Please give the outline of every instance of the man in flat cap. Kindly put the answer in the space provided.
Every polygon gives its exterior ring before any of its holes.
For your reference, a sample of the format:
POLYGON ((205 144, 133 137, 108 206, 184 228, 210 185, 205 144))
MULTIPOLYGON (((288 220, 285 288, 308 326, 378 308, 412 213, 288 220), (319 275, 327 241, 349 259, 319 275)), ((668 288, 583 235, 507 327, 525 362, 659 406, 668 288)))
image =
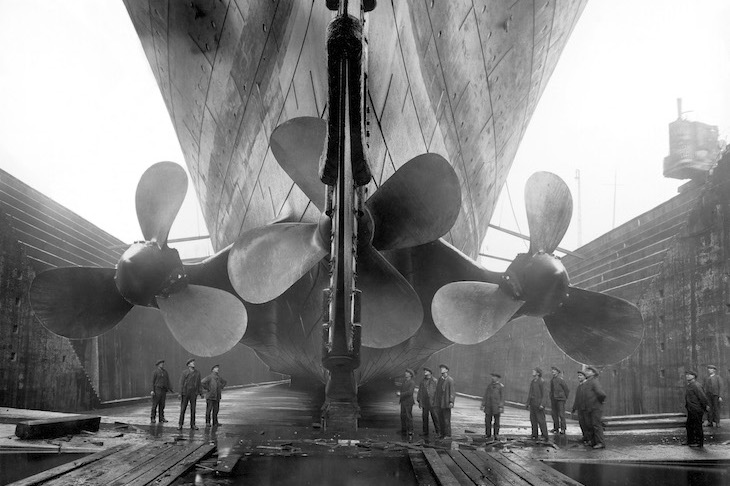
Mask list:
POLYGON ((454 379, 448 375, 449 371, 449 366, 440 363, 439 367, 441 375, 437 383, 436 396, 436 405, 438 406, 439 418, 439 438, 443 439, 451 436, 451 409, 453 408, 455 399, 455 386, 454 379))
POLYGON ((226 380, 221 377, 219 373, 220 369, 220 365, 216 364, 211 369, 211 374, 202 379, 201 384, 206 402, 206 409, 205 420, 206 426, 210 426, 212 417, 212 422, 213 426, 219 426, 218 415, 220 402, 222 394, 222 390, 227 384, 226 380))
POLYGON ((562 376, 562 371, 555 366, 551 367, 552 378, 550 384, 551 413, 553 424, 552 432, 564 435, 566 431, 565 404, 569 396, 569 388, 562 376))
POLYGON ((404 372, 404 380, 398 393, 400 405, 401 433, 405 438, 406 434, 410 442, 413 437, 413 424, 412 409, 414 402, 415 383, 413 377, 415 374, 413 370, 408 367, 404 372))
POLYGON ((576 414, 582 434, 582 441, 584 445, 588 445, 592 443, 592 426, 589 422, 589 415, 587 409, 585 397, 585 391, 586 373, 582 370, 577 372, 577 376, 579 384, 576 390, 575 396, 572 408, 572 413, 576 414))
POLYGON ((485 437, 489 439, 492 435, 492 417, 494 420, 494 439, 499 440, 500 417, 504 410, 504 386, 500 381, 501 375, 497 373, 491 373, 491 382, 487 387, 483 396, 480 408, 485 414, 485 437))
POLYGON ((535 367, 532 371, 532 379, 530 383, 528 395, 526 403, 526 407, 530 412, 530 417, 532 433, 531 434, 532 439, 538 439, 538 426, 543 440, 549 441, 545 415, 545 410, 547 407, 549 394, 542 376, 542 371, 539 367, 535 367))
POLYGON ((585 370, 587 378, 585 385, 585 402, 592 432, 592 440, 591 444, 594 449, 605 449, 602 418, 602 406, 606 398, 606 395, 602 388, 598 379, 598 371, 593 367, 588 366, 585 370))
POLYGON ((721 402, 722 404, 723 383, 721 378, 717 373, 717 367, 714 365, 708 365, 707 368, 709 375, 704 384, 704 390, 709 402, 708 423, 707 425, 711 427, 715 425, 720 428, 721 402))
POLYGON ((433 422, 435 434, 439 435, 438 417, 437 417, 435 404, 436 392, 436 388, 438 380, 432 376, 431 368, 423 367, 424 377, 419 386, 417 397, 418 406, 422 411, 422 436, 429 436, 429 415, 433 422))
POLYGON ((687 419, 686 424, 687 436, 687 440, 683 445, 702 448, 704 439, 702 425, 702 418, 706 410, 709 410, 709 403, 705 394, 702 389, 696 381, 697 375, 695 371, 688 370, 685 373, 687 383, 685 395, 685 404, 687 411, 687 419))
POLYGON ((195 423, 195 419, 196 401, 199 394, 202 398, 201 387, 201 381, 200 372, 195 369, 195 359, 190 358, 187 362, 187 368, 182 372, 179 383, 181 402, 178 430, 182 430, 184 422, 185 414, 188 404, 190 405, 190 414, 191 412, 190 425, 190 429, 199 430, 195 423))
POLYGON ((152 392, 151 390, 152 402, 151 417, 150 422, 155 424, 156 416, 159 416, 159 423, 169 422, 165 419, 164 412, 167 392, 173 392, 171 387, 168 372, 164 369, 165 360, 161 359, 156 362, 156 366, 152 376, 152 392))

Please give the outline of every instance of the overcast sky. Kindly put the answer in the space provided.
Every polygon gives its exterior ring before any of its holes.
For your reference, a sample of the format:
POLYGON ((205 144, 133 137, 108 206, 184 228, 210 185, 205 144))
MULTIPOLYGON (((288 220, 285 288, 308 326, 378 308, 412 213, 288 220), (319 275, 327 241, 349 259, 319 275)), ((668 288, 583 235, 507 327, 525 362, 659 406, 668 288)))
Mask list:
MULTIPOLYGON (((492 223, 527 233, 522 188, 530 174, 541 169, 557 173, 569 184, 577 207, 576 169, 581 173, 582 240, 583 244, 673 196, 681 182, 662 177, 662 160, 668 153, 668 123, 677 118, 676 98, 683 98, 687 118, 719 126, 721 137, 730 135, 730 31, 730 2, 723 0, 590 0, 570 39, 533 116, 508 179, 510 206, 504 189, 492 223)), ((120 239, 130 242, 141 238, 134 207, 134 192, 141 173, 154 162, 168 159, 185 165, 172 125, 144 53, 121 0, 16 1, 0 0, 0 153, 0 167, 120 239)), ((186 201, 169 238, 208 234, 191 187, 186 201)), ((490 230, 482 251, 510 258, 527 248, 521 241, 490 230)), ((184 257, 209 252, 209 244, 176 244, 184 257)), ((573 221, 561 246, 573 250, 578 244, 576 208, 573 221)), ((482 260, 490 268, 503 269, 501 262, 482 260)))

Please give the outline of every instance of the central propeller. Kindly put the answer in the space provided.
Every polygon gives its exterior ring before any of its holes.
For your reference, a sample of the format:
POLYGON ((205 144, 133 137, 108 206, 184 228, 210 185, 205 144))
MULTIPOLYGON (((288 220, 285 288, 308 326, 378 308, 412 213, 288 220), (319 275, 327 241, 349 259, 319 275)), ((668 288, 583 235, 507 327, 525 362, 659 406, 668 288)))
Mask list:
POLYGON ((511 319, 524 315, 543 318, 553 339, 563 351, 577 361, 599 365, 613 364, 629 356, 640 344, 643 334, 643 321, 639 310, 629 302, 607 295, 571 287, 566 270, 561 261, 552 254, 562 239, 568 227, 572 213, 572 199, 567 185, 556 175, 546 172, 539 172, 532 175, 526 183, 525 198, 528 223, 530 231, 530 247, 528 253, 518 255, 498 281, 464 281, 447 284, 435 294, 432 304, 432 313, 435 324, 442 334, 451 341, 462 344, 475 344, 490 338, 511 319))
MULTIPOLYGON (((135 305, 159 308, 170 331, 185 349, 198 356, 214 356, 229 351, 243 336, 247 326, 247 314, 243 303, 231 293, 220 288, 198 285, 186 275, 189 268, 203 280, 210 280, 205 273, 206 262, 186 267, 182 262, 177 251, 167 246, 168 233, 186 195, 188 182, 186 172, 178 165, 171 162, 160 162, 147 169, 140 179, 135 198, 137 214, 145 241, 133 243, 122 255, 115 269, 84 267, 75 267, 51 269, 38 274, 32 283, 30 291, 31 304, 36 315, 44 326, 53 333, 72 339, 86 339, 100 335, 114 328, 135 305)), ((220 261, 217 255, 210 258, 211 263, 220 261)))
MULTIPOLYGON (((379 251, 417 246, 437 239, 451 229, 459 213, 461 202, 460 185, 454 170, 444 158, 436 154, 428 153, 413 158, 396 171, 364 204, 364 213, 358 235, 358 286, 362 291, 363 345, 379 348, 389 347, 408 339, 420 326, 423 319, 423 309, 416 292, 379 251)), ((229 259, 228 271, 234 288, 244 300, 254 303, 267 302, 279 296, 330 252, 331 219, 325 212, 325 187, 318 177, 318 164, 324 148, 327 126, 325 120, 312 117, 300 117, 288 121, 277 127, 271 135, 271 149, 279 164, 317 208, 323 212, 318 223, 276 223, 245 233, 233 246, 229 259)))

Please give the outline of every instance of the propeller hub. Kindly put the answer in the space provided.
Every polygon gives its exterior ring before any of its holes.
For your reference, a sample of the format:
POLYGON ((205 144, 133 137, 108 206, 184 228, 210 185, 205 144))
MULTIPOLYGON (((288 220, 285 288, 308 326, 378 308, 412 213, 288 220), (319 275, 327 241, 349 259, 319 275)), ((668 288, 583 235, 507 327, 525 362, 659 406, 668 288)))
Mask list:
POLYGON ((156 295, 168 295, 178 290, 186 284, 186 278, 181 260, 177 251, 166 246, 160 247, 154 242, 137 242, 130 246, 121 257, 116 267, 115 282, 119 293, 129 302, 135 305, 148 306, 156 306, 155 299, 156 295))
POLYGON ((519 314, 537 317, 542 317, 553 312, 560 306, 567 296, 569 282, 567 272, 561 261, 553 255, 545 253, 538 253, 534 255, 522 254, 517 256, 505 273, 500 287, 514 298, 525 301, 524 305, 520 308, 519 314))

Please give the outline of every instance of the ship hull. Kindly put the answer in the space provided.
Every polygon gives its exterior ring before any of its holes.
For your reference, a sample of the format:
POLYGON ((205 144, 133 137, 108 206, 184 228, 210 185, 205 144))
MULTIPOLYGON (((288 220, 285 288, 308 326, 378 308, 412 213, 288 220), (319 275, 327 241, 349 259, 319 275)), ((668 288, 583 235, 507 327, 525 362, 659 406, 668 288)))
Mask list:
MULTIPOLYGON (((530 118, 585 1, 558 2, 521 0, 507 3, 492 1, 480 6, 470 2, 381 2, 366 17, 364 32, 367 41, 366 138, 369 163, 374 177, 369 188, 370 194, 407 161, 427 151, 442 155, 453 167, 461 184, 462 204, 456 223, 440 242, 385 255, 417 290, 424 307, 424 324, 410 340, 388 349, 362 348, 358 383, 399 374, 405 366, 418 366, 434 352, 451 344, 436 329, 430 317, 430 300, 440 285, 464 278, 450 271, 450 259, 476 258, 501 189, 530 118), (453 252, 449 244, 464 253, 453 252)), ((234 242, 242 233, 278 218, 315 222, 320 212, 277 164, 269 146, 269 136, 278 125, 297 116, 325 116, 327 94, 325 44, 326 27, 333 16, 322 1, 202 1, 184 2, 125 0, 176 130, 215 248, 222 248, 234 242)), ((321 358, 322 289, 328 285, 327 265, 323 261, 278 299, 264 305, 249 305, 249 329, 241 342, 253 348, 273 371, 325 381, 321 358)))

